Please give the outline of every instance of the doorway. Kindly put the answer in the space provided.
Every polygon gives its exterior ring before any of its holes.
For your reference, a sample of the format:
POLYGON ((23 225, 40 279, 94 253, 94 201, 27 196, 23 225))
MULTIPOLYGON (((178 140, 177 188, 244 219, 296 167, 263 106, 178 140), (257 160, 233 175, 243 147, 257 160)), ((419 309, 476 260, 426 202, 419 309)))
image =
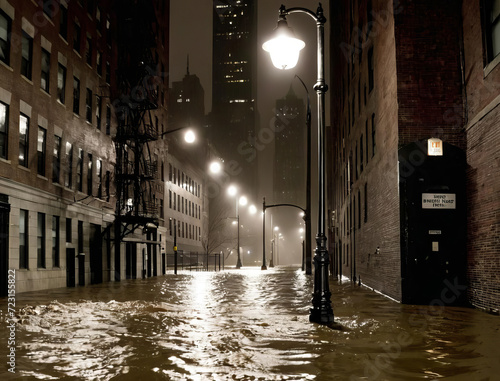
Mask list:
POLYGON ((466 238, 465 153, 459 148, 441 141, 442 155, 432 156, 428 154, 428 140, 412 143, 400 149, 399 154, 400 189, 402 302, 409 304, 431 304, 462 305, 466 299, 465 283, 466 269, 466 238))
POLYGON ((67 287, 75 287, 76 282, 75 261, 76 253, 74 248, 67 248, 66 251, 66 273, 67 281, 66 283, 67 287))

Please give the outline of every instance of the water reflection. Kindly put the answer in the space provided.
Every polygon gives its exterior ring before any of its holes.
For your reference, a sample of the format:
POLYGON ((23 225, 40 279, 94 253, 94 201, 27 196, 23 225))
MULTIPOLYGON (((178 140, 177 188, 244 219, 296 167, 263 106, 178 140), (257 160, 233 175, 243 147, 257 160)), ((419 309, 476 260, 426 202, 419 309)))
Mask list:
MULTIPOLYGON (((16 335, 18 346, 16 354, 17 374, 12 378, 5 367, 0 369, 0 379, 7 379, 157 380, 410 380, 447 378, 453 380, 493 380, 500 372, 499 363, 495 355, 500 336, 500 319, 476 310, 459 308, 439 308, 401 305, 349 282, 331 282, 335 319, 346 329, 339 331, 309 323, 308 318, 312 289, 312 278, 297 269, 277 268, 262 271, 258 268, 245 268, 215 273, 204 272, 171 274, 163 277, 97 285, 83 288, 52 290, 18 295, 18 325, 16 335)), ((0 332, 0 355, 4 358, 8 331, 2 328, 0 332)), ((4 312, 6 303, 3 299, 0 304, 4 312)))

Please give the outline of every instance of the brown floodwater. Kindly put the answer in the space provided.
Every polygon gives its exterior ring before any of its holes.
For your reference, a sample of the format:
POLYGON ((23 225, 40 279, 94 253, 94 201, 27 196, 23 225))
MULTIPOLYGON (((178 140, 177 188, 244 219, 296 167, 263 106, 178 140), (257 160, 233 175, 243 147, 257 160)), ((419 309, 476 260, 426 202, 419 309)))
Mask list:
POLYGON ((500 380, 500 318, 475 309, 452 307, 435 307, 402 305, 348 281, 331 281, 331 289, 335 319, 344 329, 338 330, 310 323, 308 319, 312 290, 312 277, 295 268, 276 268, 265 271, 250 267, 220 272, 185 272, 147 279, 129 280, 77 288, 25 293, 16 295, 15 373, 9 372, 7 343, 11 334, 6 319, 7 299, 0 299, 1 316, 0 341, 0 379, 79 380, 365 380, 447 380, 467 381, 500 380))

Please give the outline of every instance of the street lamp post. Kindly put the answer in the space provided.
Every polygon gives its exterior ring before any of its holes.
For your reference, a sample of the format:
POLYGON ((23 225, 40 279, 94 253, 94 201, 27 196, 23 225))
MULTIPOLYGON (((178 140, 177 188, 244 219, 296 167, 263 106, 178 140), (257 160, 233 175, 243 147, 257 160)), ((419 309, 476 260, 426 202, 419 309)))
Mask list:
POLYGON ((316 12, 300 7, 294 7, 287 9, 283 4, 280 8, 277 28, 275 29, 276 37, 263 44, 263 49, 270 52, 273 63, 276 67, 285 70, 293 68, 297 63, 300 50, 305 46, 304 42, 294 37, 292 30, 288 27, 286 16, 295 13, 304 13, 313 18, 317 27, 317 81, 313 88, 317 94, 318 142, 318 231, 316 237, 316 246, 314 258, 314 287, 312 303, 313 307, 310 310, 309 321, 323 324, 331 324, 334 320, 328 276, 329 257, 326 245, 325 224, 325 135, 325 94, 328 88, 325 82, 324 69, 324 27, 326 20, 323 13, 323 9, 320 2, 316 12), (286 58, 284 53, 288 54, 286 58))
MULTIPOLYGON (((240 250, 240 224, 239 211, 238 204, 241 203, 242 205, 246 205, 247 201, 246 197, 242 196, 241 198, 236 197, 236 208, 237 230, 237 261, 236 268, 239 269, 242 267, 241 257, 240 250)), ((231 196, 236 196, 237 194, 237 188, 234 186, 230 186, 228 189, 228 194, 231 196)))

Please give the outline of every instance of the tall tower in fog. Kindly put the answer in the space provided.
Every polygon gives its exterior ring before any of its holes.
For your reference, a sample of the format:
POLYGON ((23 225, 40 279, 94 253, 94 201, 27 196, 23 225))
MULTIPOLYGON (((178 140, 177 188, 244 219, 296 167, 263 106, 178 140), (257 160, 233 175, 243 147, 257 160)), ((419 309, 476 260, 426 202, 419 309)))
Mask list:
POLYGON ((256 96, 257 18, 257 0, 213 0, 213 73, 211 127, 210 136, 213 142, 227 163, 231 162, 229 174, 232 180, 240 185, 248 195, 255 195, 257 188, 257 159, 255 154, 251 153, 256 129, 256 96))
POLYGON ((306 181, 306 147, 304 143, 306 140, 306 132, 305 107, 303 100, 296 95, 291 85, 288 93, 284 98, 276 100, 276 112, 277 116, 276 121, 275 154, 273 179, 274 201, 280 203, 290 203, 301 206, 305 206, 306 181))

